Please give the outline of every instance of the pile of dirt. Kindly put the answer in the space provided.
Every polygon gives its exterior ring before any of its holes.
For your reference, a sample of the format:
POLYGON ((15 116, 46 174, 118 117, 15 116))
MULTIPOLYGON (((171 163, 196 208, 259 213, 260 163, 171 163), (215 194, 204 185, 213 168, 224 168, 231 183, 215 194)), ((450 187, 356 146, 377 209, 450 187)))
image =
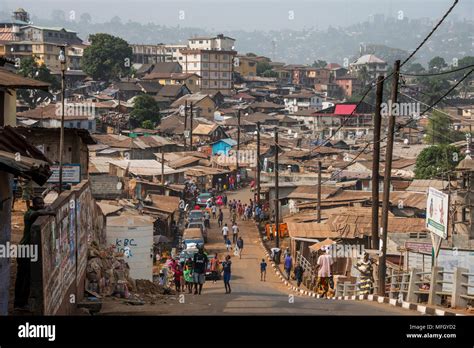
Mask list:
POLYGON ((171 294, 171 290, 168 288, 163 287, 156 283, 152 282, 148 280, 139 279, 135 281, 136 287, 136 292, 143 295, 166 295, 171 294))

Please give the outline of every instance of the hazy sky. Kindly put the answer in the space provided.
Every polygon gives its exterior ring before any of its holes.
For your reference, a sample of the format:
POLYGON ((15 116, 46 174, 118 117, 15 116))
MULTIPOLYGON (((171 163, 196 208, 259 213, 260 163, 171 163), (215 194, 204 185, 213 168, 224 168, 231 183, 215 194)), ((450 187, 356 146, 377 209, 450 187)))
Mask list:
MULTIPOLYGON (((43 18, 50 18, 53 10, 75 11, 77 18, 84 12, 90 13, 94 22, 105 22, 117 15, 125 22, 129 20, 144 23, 150 22, 171 26, 197 27, 218 30, 241 29, 248 30, 277 29, 313 27, 323 29, 330 25, 337 26, 344 26, 366 20, 371 14, 380 13, 390 17, 398 16, 399 11, 403 11, 403 15, 409 18, 431 17, 438 18, 450 7, 454 0, 286 0, 122 0, 1 0, 0 10, 9 12, 21 6, 33 15, 43 18), (184 11, 184 19, 179 19, 180 11, 184 11)), ((461 0, 450 18, 467 19, 474 19, 474 0, 461 0)))

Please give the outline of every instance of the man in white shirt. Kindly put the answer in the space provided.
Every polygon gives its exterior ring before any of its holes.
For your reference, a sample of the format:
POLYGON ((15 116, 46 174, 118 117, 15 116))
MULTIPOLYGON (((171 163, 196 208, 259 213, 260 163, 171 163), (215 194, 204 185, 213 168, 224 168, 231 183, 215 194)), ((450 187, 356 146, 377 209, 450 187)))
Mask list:
POLYGON ((230 229, 228 227, 226 223, 222 229, 222 232, 224 240, 224 242, 226 241, 228 236, 229 230, 230 229))
POLYGON ((233 242, 234 244, 237 243, 238 237, 239 229, 237 225, 237 223, 234 223, 233 227, 232 225, 233 238, 233 242))
POLYGON ((323 253, 320 255, 317 261, 318 268, 318 283, 317 288, 320 293, 323 297, 327 295, 328 290, 329 292, 329 281, 332 274, 332 266, 334 262, 330 254, 327 253, 329 248, 323 246, 322 251, 323 253))

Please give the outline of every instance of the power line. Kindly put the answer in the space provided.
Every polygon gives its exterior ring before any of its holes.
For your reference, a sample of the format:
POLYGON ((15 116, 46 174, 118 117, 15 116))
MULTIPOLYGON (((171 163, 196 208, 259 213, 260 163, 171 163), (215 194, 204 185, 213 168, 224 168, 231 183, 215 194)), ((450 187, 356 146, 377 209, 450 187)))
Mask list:
POLYGON ((456 69, 455 69, 448 71, 440 72, 436 73, 424 74, 417 74, 405 73, 401 72, 400 74, 404 76, 417 77, 427 77, 443 75, 449 74, 467 69, 473 67, 474 67, 474 64, 473 64, 471 65, 470 65, 456 69))
MULTIPOLYGON (((446 18, 452 11, 457 4, 459 0, 455 0, 453 4, 443 16, 440 20, 436 25, 425 38, 411 54, 400 64, 400 68, 404 66, 421 48, 429 39, 444 21, 446 18)), ((373 88, 377 84, 373 84, 376 78, 371 81, 371 85, 361 98, 352 112, 348 115, 347 115, 345 119, 332 135, 327 138, 312 150, 313 151, 317 149, 334 137, 345 124, 351 115, 352 116, 358 107, 373 88)), ((380 82, 381 83, 390 78, 394 74, 393 70, 391 73, 380 82)))
POLYGON ((429 39, 452 11, 455 7, 458 4, 459 0, 454 0, 454 2, 452 5, 440 20, 436 25, 426 37, 410 55, 401 63, 400 67, 404 66, 421 48, 429 39))
MULTIPOLYGON (((445 94, 432 104, 424 111, 418 116, 421 117, 430 110, 443 99, 448 95, 464 80, 474 71, 473 68, 471 71, 464 75, 465 76, 461 79, 446 92, 445 94)), ((346 169, 351 165, 355 163, 355 160, 374 142, 368 142, 350 162, 341 169, 340 168, 339 173, 346 169)), ((412 119, 404 124, 398 125, 394 131, 394 133, 407 126, 414 121, 417 120, 412 117, 412 119)), ((331 180, 334 177, 334 173, 330 178, 322 183, 323 184, 331 180)), ((384 136, 386 137, 380 139, 379 142, 384 141, 388 135, 384 136)), ((389 116, 392 117, 394 116, 389 116)))

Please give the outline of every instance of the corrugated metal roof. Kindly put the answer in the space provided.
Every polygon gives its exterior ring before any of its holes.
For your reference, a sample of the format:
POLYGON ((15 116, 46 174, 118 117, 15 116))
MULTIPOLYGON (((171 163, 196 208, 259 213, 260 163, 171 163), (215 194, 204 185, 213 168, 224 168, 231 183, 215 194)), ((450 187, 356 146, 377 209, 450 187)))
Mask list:
POLYGON ((160 210, 168 213, 172 213, 178 209, 179 207, 179 203, 180 199, 179 197, 169 196, 150 194, 150 199, 153 201, 152 206, 160 210))

